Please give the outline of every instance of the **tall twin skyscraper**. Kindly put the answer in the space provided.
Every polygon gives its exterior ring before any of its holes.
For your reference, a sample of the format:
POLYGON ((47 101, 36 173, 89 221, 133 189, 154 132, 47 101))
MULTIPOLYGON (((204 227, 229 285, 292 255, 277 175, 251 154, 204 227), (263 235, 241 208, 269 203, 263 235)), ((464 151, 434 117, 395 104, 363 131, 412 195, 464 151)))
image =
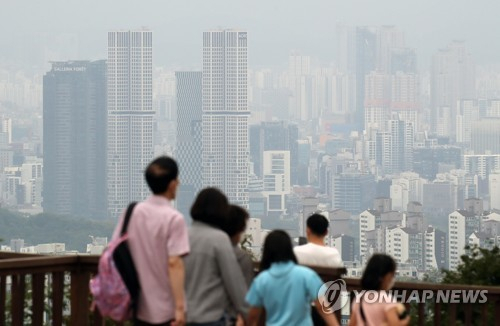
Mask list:
POLYGON ((224 191, 231 202, 248 207, 248 178, 249 162, 248 119, 249 115, 247 95, 247 35, 246 31, 230 30, 211 30, 203 33, 203 57, 202 72, 177 72, 177 151, 176 155, 181 169, 181 185, 177 199, 178 208, 184 215, 188 215, 190 206, 196 193, 203 187, 216 187, 224 191))
POLYGON ((202 97, 203 101, 202 128, 202 141, 203 147, 202 156, 203 186, 215 186, 225 191, 230 201, 248 207, 248 174, 249 164, 248 121, 249 115, 247 94, 248 90, 247 79, 248 64, 247 55, 247 32, 235 30, 216 30, 203 32, 203 58, 202 97))
MULTIPOLYGON (((153 138, 154 118, 152 80, 152 31, 116 31, 108 33, 108 60, 96 62, 76 62, 54 63, 51 71, 44 78, 44 171, 43 206, 45 211, 93 217, 117 217, 130 201, 143 200, 149 193, 143 175, 144 169, 153 158, 153 138)), ((177 72, 178 130, 177 158, 180 164, 182 187, 178 204, 188 207, 201 187, 214 186, 224 191, 232 202, 248 206, 248 120, 249 114, 247 100, 247 32, 232 30, 216 30, 203 33, 203 72, 177 72)))
POLYGON ((107 88, 108 92, 107 109, 108 113, 107 170, 107 182, 108 208, 110 216, 116 216, 132 201, 142 200, 148 196, 149 192, 144 180, 143 171, 154 155, 153 132, 154 120, 152 78, 152 31, 118 31, 108 33, 107 88))

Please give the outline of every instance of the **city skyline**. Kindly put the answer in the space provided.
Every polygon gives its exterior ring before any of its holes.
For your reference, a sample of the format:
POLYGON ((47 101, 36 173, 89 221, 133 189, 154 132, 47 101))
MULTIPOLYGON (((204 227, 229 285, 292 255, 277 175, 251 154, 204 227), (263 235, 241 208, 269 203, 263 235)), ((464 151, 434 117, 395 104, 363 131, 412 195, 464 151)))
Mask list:
MULTIPOLYGON (((306 235, 305 221, 311 213, 322 212, 333 224, 328 243, 343 248, 351 264, 364 263, 371 253, 387 252, 412 273, 424 273, 430 268, 455 267, 463 245, 499 243, 498 194, 500 126, 500 72, 480 66, 468 43, 451 39, 445 41, 429 55, 427 69, 421 69, 422 56, 402 26, 336 24, 332 34, 338 47, 326 63, 317 52, 290 50, 281 57, 287 64, 277 68, 250 68, 249 61, 257 51, 254 35, 247 29, 204 29, 180 48, 187 50, 194 39, 199 43, 194 68, 183 65, 166 68, 156 59, 164 40, 157 31, 144 28, 108 32, 108 58, 102 61, 108 83, 100 88, 106 95, 106 117, 97 120, 106 121, 107 169, 100 181, 106 180, 107 186, 96 191, 100 200, 107 197, 108 219, 116 218, 128 203, 145 199, 149 194, 143 178, 144 169, 154 156, 164 155, 173 156, 179 163, 181 184, 175 204, 189 222, 189 208, 197 193, 202 187, 216 187, 225 192, 230 202, 245 207, 252 218, 255 253, 268 230, 285 228, 294 238, 306 235), (455 228, 455 216, 469 224, 455 228), (481 210, 470 210, 473 200, 481 210)), ((81 121, 80 99, 67 106, 67 99, 86 98, 43 85, 44 104, 37 103, 38 79, 17 72, 13 78, 0 66, 0 172, 0 201, 7 207, 32 214, 42 212, 97 218, 102 215, 90 212, 92 200, 84 208, 81 195, 78 208, 55 207, 51 202, 67 203, 70 195, 65 181, 80 185, 83 193, 88 192, 80 179, 69 179, 74 172, 61 168, 59 175, 53 167, 70 157, 77 157, 76 167, 96 153, 91 151, 86 156, 79 143, 69 144, 68 140, 77 134, 80 143, 95 136, 92 129, 77 133, 79 124, 65 125, 61 121, 81 121), (51 138, 61 124, 67 132, 51 138), (65 141, 65 148, 55 150, 50 146, 65 141), (52 94, 59 106, 50 104, 48 94, 52 94), (52 106, 61 111, 50 114, 52 106), (50 194, 59 190, 59 197, 50 194), (37 114, 42 106, 44 115, 37 114)), ((69 35, 59 39, 58 56, 79 55, 76 38, 69 35)), ((53 63, 60 73, 69 73, 72 62, 53 63)))

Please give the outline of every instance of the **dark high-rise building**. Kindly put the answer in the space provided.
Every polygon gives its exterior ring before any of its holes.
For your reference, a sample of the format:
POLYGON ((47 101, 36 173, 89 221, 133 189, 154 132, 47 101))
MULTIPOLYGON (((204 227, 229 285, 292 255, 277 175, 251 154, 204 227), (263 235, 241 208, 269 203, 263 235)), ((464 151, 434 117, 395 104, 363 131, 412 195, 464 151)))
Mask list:
POLYGON ((355 241, 353 237, 345 234, 337 234, 332 236, 332 245, 337 248, 341 256, 343 262, 347 261, 351 262, 355 260, 355 241))
POLYGON ((249 129, 250 149, 250 158, 254 166, 254 173, 261 178, 263 176, 262 172, 263 152, 273 150, 286 150, 290 151, 291 184, 297 184, 298 162, 298 126, 295 124, 289 124, 283 121, 274 121, 270 122, 263 122, 258 125, 251 125, 249 129))
POLYGON ((391 54, 391 73, 396 74, 397 72, 410 73, 416 73, 417 68, 416 53, 414 49, 408 48, 393 48, 391 54))
POLYGON ((178 210, 186 217, 189 216, 189 210, 196 195, 202 186, 202 122, 202 72, 196 72, 189 71, 185 72, 176 72, 177 88, 177 149, 176 156, 180 169, 180 178, 181 182, 176 201, 178 210))
POLYGON ((297 162, 297 177, 296 184, 301 185, 310 185, 310 177, 309 170, 311 158, 311 142, 307 139, 302 139, 298 140, 297 155, 298 155, 297 162))
POLYGON ((81 61, 53 62, 51 70, 43 78, 43 145, 44 149, 43 190, 43 207, 45 212, 97 218, 105 218, 107 209, 106 192, 106 61, 81 61))
POLYGON ((394 26, 362 26, 354 27, 339 25, 337 27, 337 54, 338 68, 341 73, 354 74, 356 83, 355 88, 355 111, 352 118, 355 123, 358 130, 362 130, 364 125, 365 111, 366 104, 365 100, 370 98, 365 86, 370 86, 374 81, 366 81, 367 75, 373 75, 390 80, 390 75, 397 72, 400 74, 410 74, 415 73, 416 65, 416 56, 414 50, 406 48, 404 38, 404 33, 394 26))
POLYGON ((365 76, 376 68, 377 60, 377 31, 375 28, 365 27, 358 27, 356 30, 356 72, 355 70, 356 78, 356 106, 355 121, 361 131, 363 127, 364 119, 365 82, 365 76))
POLYGON ((449 109, 449 119, 450 117, 449 129, 444 136, 450 136, 454 138, 456 134, 456 129, 457 101, 463 99, 471 99, 475 98, 475 67, 471 56, 466 49, 464 41, 453 41, 447 48, 439 50, 432 58, 431 75, 431 87, 430 91, 431 99, 431 119, 433 131, 438 131, 439 119, 438 113, 444 108, 449 109))
POLYGON ((462 148, 445 145, 441 146, 421 148, 415 148, 413 154, 413 171, 419 174, 421 177, 431 181, 435 179, 440 166, 453 166, 453 168, 460 168, 462 157, 462 148))
POLYGON ((333 188, 332 204, 332 208, 337 209, 342 209, 352 214, 358 214, 371 207, 373 201, 376 196, 375 192, 376 186, 375 178, 373 175, 369 174, 360 173, 356 171, 349 171, 334 175, 332 184, 333 188))

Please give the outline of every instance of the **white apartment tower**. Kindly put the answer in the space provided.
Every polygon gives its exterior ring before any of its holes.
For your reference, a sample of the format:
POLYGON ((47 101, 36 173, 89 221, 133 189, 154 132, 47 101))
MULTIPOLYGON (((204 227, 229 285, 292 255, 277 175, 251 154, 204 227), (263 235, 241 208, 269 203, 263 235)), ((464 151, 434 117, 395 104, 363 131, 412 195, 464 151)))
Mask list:
POLYGON ((248 191, 249 150, 248 137, 248 123, 249 113, 247 95, 248 90, 247 73, 247 32, 238 30, 212 30, 203 33, 202 109, 202 170, 203 186, 210 186, 217 187, 224 191, 231 202, 247 207, 249 198, 248 191))
POLYGON ((448 253, 449 257, 448 259, 449 269, 455 270, 460 263, 460 258, 465 252, 465 247, 468 243, 469 236, 473 233, 481 230, 481 221, 483 217, 473 212, 462 210, 457 210, 448 215, 448 253))
POLYGON ((284 213, 286 209, 286 196, 291 194, 291 186, 290 182, 291 178, 290 171, 290 151, 263 151, 263 167, 264 189, 262 193, 267 199, 267 212, 277 212, 284 213))
POLYGON ((490 174, 489 177, 489 184, 490 204, 490 209, 495 209, 500 210, 500 173, 496 173, 494 174, 490 174))
POLYGON ((142 200, 148 195, 149 191, 144 180, 143 171, 154 155, 153 132, 153 120, 154 114, 152 102, 152 32, 147 30, 139 30, 137 31, 114 31, 108 33, 107 90, 108 124, 108 190, 108 198, 109 216, 114 217, 118 216, 130 201, 142 200))

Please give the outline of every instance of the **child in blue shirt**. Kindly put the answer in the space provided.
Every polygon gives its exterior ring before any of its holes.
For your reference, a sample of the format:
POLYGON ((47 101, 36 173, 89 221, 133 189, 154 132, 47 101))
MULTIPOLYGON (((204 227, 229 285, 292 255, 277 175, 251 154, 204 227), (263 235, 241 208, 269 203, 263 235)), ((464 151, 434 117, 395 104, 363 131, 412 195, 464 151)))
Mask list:
POLYGON ((309 268, 297 265, 297 261, 293 251, 291 240, 286 232, 279 230, 274 230, 266 237, 261 264, 261 272, 254 280, 245 300, 250 304, 251 308, 248 317, 248 325, 257 325, 260 316, 264 309, 266 313, 266 325, 273 326, 291 325, 302 326, 312 326, 311 309, 311 303, 315 302, 315 307, 328 325, 339 325, 336 318, 333 314, 327 314, 322 310, 318 298, 319 291, 323 284, 319 276, 309 268))

